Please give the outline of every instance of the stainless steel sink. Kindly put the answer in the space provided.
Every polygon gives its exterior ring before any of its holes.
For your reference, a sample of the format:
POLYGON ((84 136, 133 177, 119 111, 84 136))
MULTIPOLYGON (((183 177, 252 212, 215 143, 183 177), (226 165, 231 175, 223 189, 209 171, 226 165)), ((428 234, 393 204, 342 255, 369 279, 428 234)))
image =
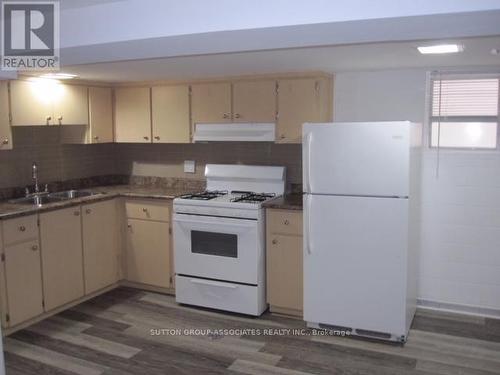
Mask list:
POLYGON ((63 199, 55 197, 52 197, 48 195, 37 195, 35 196, 25 197, 17 199, 11 200, 8 202, 10 203, 27 205, 31 205, 40 206, 44 204, 58 202, 62 201, 63 199))
POLYGON ((19 204, 40 206, 44 204, 53 203, 79 198, 102 194, 101 193, 81 190, 67 190, 69 191, 56 192, 58 193, 43 194, 20 198, 8 201, 10 203, 19 204))
POLYGON ((95 192, 80 190, 67 190, 69 191, 65 191, 54 193, 49 194, 49 197, 52 197, 61 199, 65 200, 91 196, 101 194, 95 192))

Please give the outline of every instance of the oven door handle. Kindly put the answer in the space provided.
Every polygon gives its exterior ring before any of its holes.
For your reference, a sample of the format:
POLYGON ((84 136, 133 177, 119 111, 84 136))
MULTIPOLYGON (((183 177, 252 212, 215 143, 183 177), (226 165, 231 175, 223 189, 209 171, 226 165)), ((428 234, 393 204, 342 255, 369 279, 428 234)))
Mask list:
POLYGON ((245 223, 239 222, 230 222, 226 220, 223 219, 225 218, 218 218, 218 220, 214 221, 194 219, 190 218, 191 219, 187 219, 179 218, 178 216, 173 218, 174 222, 186 223, 191 224, 206 224, 210 225, 217 224, 224 224, 228 226, 245 227, 253 227, 257 225, 257 221, 255 220, 248 220, 242 219, 246 222, 245 223))
POLYGON ((227 284, 209 280, 197 279, 190 279, 190 282, 196 284, 211 286, 220 287, 231 289, 237 289, 237 285, 227 284))

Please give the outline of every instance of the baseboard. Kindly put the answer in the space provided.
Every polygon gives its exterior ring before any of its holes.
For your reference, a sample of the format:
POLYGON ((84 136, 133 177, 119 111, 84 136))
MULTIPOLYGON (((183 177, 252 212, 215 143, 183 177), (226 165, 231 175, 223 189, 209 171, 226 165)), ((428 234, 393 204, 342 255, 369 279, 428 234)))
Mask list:
POLYGON ((431 300, 417 299, 417 309, 423 309, 441 311, 453 313, 486 317, 500 319, 500 309, 495 309, 491 308, 457 304, 452 303, 432 301, 431 300))

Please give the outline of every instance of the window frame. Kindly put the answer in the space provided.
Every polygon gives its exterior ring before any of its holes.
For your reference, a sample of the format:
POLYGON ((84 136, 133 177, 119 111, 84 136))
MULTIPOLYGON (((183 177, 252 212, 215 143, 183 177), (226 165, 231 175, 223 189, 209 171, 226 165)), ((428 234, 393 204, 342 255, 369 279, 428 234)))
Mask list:
POLYGON ((467 151, 500 152, 500 73, 496 73, 447 72, 433 71, 428 73, 427 93, 428 97, 426 101, 426 121, 428 128, 427 136, 428 148, 434 150, 467 151), (472 79, 492 79, 490 78, 498 79, 498 116, 447 116, 437 117, 432 115, 433 109, 433 101, 434 83, 440 80, 463 79, 461 80, 472 79), (496 145, 494 148, 486 147, 462 147, 432 146, 432 126, 433 122, 437 122, 436 119, 440 120, 441 123, 452 122, 463 122, 467 121, 474 122, 489 122, 493 123, 492 119, 496 119, 497 128, 496 141, 496 145))

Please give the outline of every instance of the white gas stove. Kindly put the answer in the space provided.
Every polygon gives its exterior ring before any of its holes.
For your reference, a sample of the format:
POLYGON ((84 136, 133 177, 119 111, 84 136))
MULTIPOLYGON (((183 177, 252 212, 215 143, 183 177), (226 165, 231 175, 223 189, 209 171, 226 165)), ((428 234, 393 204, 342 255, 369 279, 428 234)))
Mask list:
POLYGON ((285 185, 285 167, 280 167, 208 164, 206 167, 207 191, 182 196, 175 199, 173 203, 174 213, 173 225, 176 278, 176 302, 254 315, 259 315, 267 308, 265 294, 265 221, 261 203, 283 194, 285 185))

